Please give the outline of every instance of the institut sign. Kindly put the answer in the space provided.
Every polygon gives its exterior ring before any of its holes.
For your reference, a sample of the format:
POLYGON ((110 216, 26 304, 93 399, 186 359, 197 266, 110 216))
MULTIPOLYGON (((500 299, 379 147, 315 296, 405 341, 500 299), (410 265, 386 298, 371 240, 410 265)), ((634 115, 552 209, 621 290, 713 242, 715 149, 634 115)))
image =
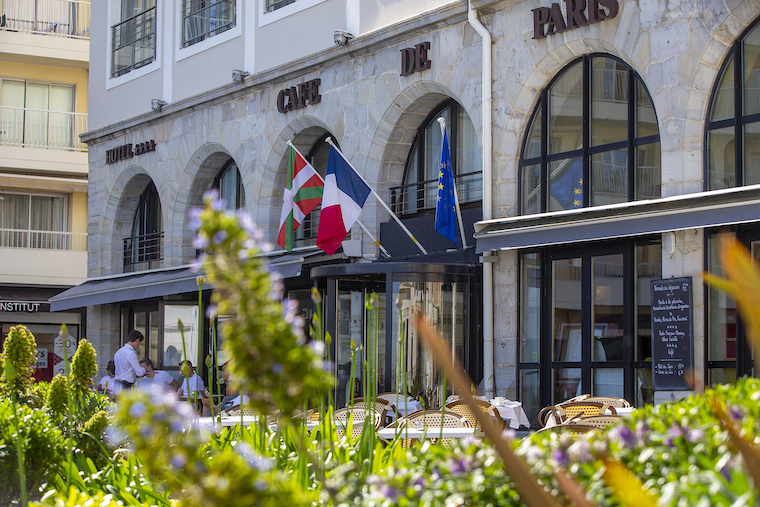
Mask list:
POLYGON ((533 39, 539 39, 547 36, 601 21, 607 19, 613 18, 618 14, 619 8, 618 0, 563 0, 567 10, 564 14, 559 3, 554 3, 549 7, 541 7, 533 9, 534 33, 533 39))

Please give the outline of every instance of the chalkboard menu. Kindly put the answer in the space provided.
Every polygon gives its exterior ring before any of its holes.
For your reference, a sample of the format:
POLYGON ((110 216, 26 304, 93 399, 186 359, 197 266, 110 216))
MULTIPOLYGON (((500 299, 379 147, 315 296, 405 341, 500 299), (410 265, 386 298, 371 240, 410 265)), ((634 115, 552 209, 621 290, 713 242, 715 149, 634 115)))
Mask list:
POLYGON ((689 376, 693 366, 693 355, 691 277, 657 280, 651 281, 651 314, 653 386, 655 390, 690 390, 689 376))

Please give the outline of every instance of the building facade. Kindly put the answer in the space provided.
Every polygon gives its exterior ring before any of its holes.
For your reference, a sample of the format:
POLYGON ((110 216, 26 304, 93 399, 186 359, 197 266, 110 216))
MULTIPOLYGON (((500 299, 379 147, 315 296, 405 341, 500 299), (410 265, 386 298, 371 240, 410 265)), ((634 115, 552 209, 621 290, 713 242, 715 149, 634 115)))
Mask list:
POLYGON ((5 337, 12 325, 25 324, 35 336, 38 346, 37 379, 48 380, 63 369, 61 341, 55 342, 62 323, 66 324, 73 341, 85 335, 86 323, 83 309, 51 314, 49 298, 79 283, 87 277, 87 188, 88 170, 87 147, 78 137, 87 130, 90 8, 89 1, 50 0, 10 0, 0 3, 0 336, 5 337))
MULTIPOLYGON (((417 341, 411 317, 422 312, 436 324, 483 393, 519 399, 533 419, 541 407, 586 392, 624 397, 637 404, 678 397, 686 385, 661 380, 693 368, 698 383, 727 381, 751 372, 751 355, 732 301, 704 287, 702 271, 719 269, 716 257, 718 232, 731 229, 752 248, 760 212, 754 172, 756 83, 760 5, 754 2, 642 3, 631 0, 575 1, 374 2, 359 0, 301 0, 282 2, 110 0, 93 6, 88 146, 90 166, 88 282, 52 299, 54 310, 87 307, 88 332, 104 365, 129 329, 142 328, 149 339, 146 355, 171 370, 179 342, 176 319, 198 320, 198 287, 187 267, 196 256, 188 212, 201 204, 203 192, 216 187, 230 206, 250 213, 269 241, 276 242, 290 141, 319 171, 325 171, 328 136, 424 247, 418 249, 379 201, 371 197, 339 253, 329 258, 312 245, 320 215, 313 212, 298 232, 297 249, 268 256, 306 315, 310 312, 309 290, 314 284, 326 294, 326 324, 333 336, 339 399, 352 389, 350 343, 366 341, 365 295, 380 294, 380 389, 395 388, 397 354, 405 358, 412 392, 434 404, 442 394, 434 363, 417 341), (441 132, 437 119, 445 119, 465 229, 455 245, 433 231, 441 132), (662 357, 657 313, 667 307, 651 297, 672 278, 686 291, 679 304, 685 316, 672 369, 662 357), (390 252, 388 258, 374 245, 373 236, 390 252), (404 323, 403 345, 396 339, 404 323)), ((206 324, 198 324, 188 336, 208 342, 206 324)))

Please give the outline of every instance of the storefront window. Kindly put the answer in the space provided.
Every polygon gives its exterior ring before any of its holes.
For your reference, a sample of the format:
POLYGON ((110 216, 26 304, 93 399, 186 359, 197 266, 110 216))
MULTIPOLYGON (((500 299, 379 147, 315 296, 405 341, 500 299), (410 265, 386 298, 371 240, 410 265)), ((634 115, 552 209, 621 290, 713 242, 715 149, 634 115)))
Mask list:
POLYGON ((733 48, 723 65, 710 102, 706 132, 705 183, 706 191, 760 183, 760 152, 757 148, 760 138, 760 63, 760 27, 756 25, 734 43, 733 48))
POLYGON ((237 165, 231 158, 224 166, 214 181, 213 187, 219 190, 220 198, 224 200, 226 204, 226 208, 233 211, 240 208, 245 208, 246 203, 244 187, 242 181, 237 165))
MULTIPOLYGON (((713 384, 730 383, 735 381, 737 376, 737 352, 739 328, 738 315, 735 301, 722 291, 713 289, 708 286, 708 336, 707 359, 709 383, 713 384)), ((708 271, 719 276, 726 276, 719 257, 720 247, 720 234, 713 234, 708 237, 708 271)))
POLYGON ((567 67, 542 94, 526 137, 520 164, 520 212, 524 215, 656 198, 661 197, 661 173, 658 123, 652 101, 640 77, 622 61, 602 55, 586 56, 567 67))

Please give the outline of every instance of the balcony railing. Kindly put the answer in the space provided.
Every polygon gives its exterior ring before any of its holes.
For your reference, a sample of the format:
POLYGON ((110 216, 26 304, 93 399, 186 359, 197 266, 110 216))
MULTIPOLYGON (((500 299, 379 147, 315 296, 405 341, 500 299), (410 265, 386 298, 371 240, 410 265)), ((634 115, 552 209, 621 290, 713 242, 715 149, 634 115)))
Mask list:
POLYGON ((0 29, 21 32, 55 35, 73 38, 89 39, 90 25, 90 2, 74 0, 3 0, 0 4, 0 29))
POLYGON ((163 232, 160 232, 125 238, 123 239, 124 246, 123 253, 125 273, 157 268, 161 266, 162 254, 163 232))
POLYGON ((156 7, 154 6, 112 27, 112 77, 117 77, 148 64, 156 60, 156 7))
MULTIPOLYGON (((438 179, 432 179, 416 183, 399 186, 391 188, 391 205, 394 212, 398 215, 407 215, 430 209, 435 209, 438 195, 438 179)), ((482 200, 482 173, 478 171, 455 176, 457 195, 460 205, 482 200)))
POLYGON ((51 231, 29 230, 10 229, 2 228, 0 231, 0 247, 7 248, 21 248, 74 251, 87 251, 87 233, 80 233, 51 231))
POLYGON ((85 152, 89 151, 87 145, 80 141, 80 134, 86 132, 88 127, 88 118, 86 114, 0 106, 0 145, 8 145, 85 152))
POLYGON ((266 0, 265 8, 265 12, 271 12, 280 8, 284 6, 295 2, 297 0, 266 0))

